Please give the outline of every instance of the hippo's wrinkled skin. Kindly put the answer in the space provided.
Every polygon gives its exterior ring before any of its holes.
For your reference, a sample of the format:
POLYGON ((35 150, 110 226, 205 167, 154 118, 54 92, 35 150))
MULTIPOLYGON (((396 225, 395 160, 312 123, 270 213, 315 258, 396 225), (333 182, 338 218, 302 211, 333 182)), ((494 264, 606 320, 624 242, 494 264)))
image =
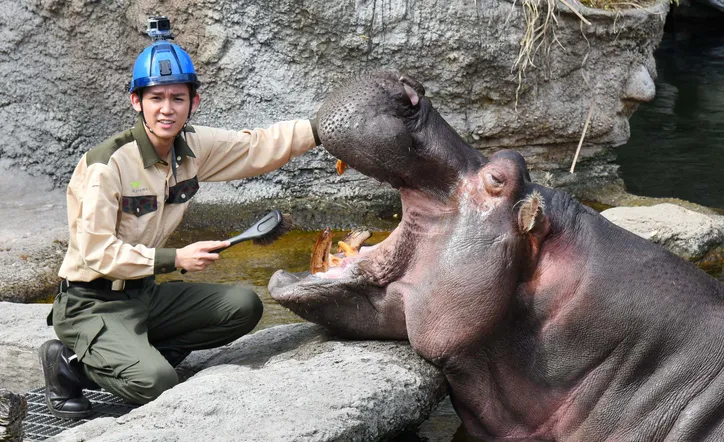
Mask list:
POLYGON ((370 75, 334 93, 319 112, 320 135, 326 149, 353 168, 400 189, 404 213, 398 228, 384 242, 329 272, 301 278, 279 270, 270 281, 271 296, 296 313, 340 335, 355 338, 407 338, 420 355, 442 368, 448 380, 453 404, 469 432, 487 440, 640 441, 724 441, 724 285, 674 255, 618 227, 564 193, 531 183, 523 157, 513 152, 499 152, 488 161, 464 143, 431 106, 421 85, 412 80, 391 73, 370 75))

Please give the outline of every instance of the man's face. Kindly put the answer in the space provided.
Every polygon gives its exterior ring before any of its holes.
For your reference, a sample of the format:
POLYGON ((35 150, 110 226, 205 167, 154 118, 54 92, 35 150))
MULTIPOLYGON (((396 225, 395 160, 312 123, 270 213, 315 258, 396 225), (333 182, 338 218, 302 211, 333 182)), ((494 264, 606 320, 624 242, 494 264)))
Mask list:
MULTIPOLYGON (((189 86, 185 84, 164 85, 152 86, 144 89, 142 95, 142 109, 145 117, 146 123, 152 131, 151 137, 153 142, 154 137, 165 141, 172 140, 180 132, 187 120, 190 106, 194 111, 199 104, 199 95, 195 96, 193 100, 190 99, 189 86)), ((141 104, 136 94, 131 94, 131 100, 135 111, 141 111, 141 104)))

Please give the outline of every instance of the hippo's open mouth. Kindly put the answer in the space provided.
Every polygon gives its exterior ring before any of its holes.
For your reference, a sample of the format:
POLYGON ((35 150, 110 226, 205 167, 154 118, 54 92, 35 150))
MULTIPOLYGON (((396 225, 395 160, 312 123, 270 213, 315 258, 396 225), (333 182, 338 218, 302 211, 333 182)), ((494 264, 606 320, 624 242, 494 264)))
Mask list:
MULTIPOLYGON (((402 217, 398 226, 383 242, 371 247, 363 247, 355 253, 336 256, 338 262, 319 266, 312 263, 312 274, 293 275, 281 270, 274 274, 269 284, 270 296, 305 319, 330 325, 336 332, 344 334, 346 325, 359 336, 360 327, 371 331, 371 326, 386 316, 385 324, 403 324, 401 329, 389 330, 385 336, 405 337, 404 320, 399 304, 393 309, 392 304, 401 303, 406 291, 403 279, 411 264, 422 257, 440 252, 435 250, 417 253, 418 244, 423 243, 434 249, 436 236, 445 237, 453 227, 439 221, 457 209, 452 202, 461 177, 479 169, 487 159, 465 143, 437 112, 425 95, 425 87, 408 76, 395 72, 380 72, 366 75, 332 93, 320 108, 317 116, 319 136, 325 148, 338 159, 337 170, 342 173, 346 165, 367 176, 390 185, 401 192, 402 217), (357 312, 357 318, 349 317, 349 311, 357 312), (348 316, 336 318, 345 311, 348 316), (348 303, 348 309, 339 308, 348 303)), ((318 257, 326 257, 326 253, 316 253, 318 257)))
POLYGON ((279 269, 272 277, 269 284, 270 295, 279 303, 303 318, 324 325, 339 336, 376 337, 406 339, 405 318, 401 307, 403 293, 392 288, 404 276, 413 257, 415 245, 407 219, 404 215, 401 223, 386 239, 376 245, 360 247, 359 251, 348 256, 329 255, 325 246, 318 246, 312 260, 312 268, 315 268, 315 257, 334 256, 339 260, 315 273, 309 272, 294 274, 279 269))
POLYGON ((377 244, 370 246, 363 246, 364 241, 371 236, 370 232, 357 230, 352 232, 343 240, 339 242, 337 252, 331 253, 330 249, 332 244, 330 228, 323 231, 315 244, 310 263, 310 272, 304 272, 293 277, 281 270, 273 275, 270 286, 273 290, 275 296, 283 297, 284 288, 289 284, 307 280, 314 284, 323 283, 319 280, 334 280, 370 284, 379 287, 383 287, 396 278, 405 266, 404 260, 395 263, 395 258, 410 251, 397 250, 400 236, 405 224, 403 215, 403 220, 386 239, 377 244), (353 240, 349 242, 350 235, 357 235, 353 240), (281 282, 282 274, 285 283, 281 282))

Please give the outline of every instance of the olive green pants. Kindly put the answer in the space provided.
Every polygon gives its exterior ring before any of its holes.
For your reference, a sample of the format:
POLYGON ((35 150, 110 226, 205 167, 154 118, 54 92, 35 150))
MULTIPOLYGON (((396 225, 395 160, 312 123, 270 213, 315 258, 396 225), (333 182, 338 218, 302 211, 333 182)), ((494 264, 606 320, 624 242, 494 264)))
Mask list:
POLYGON ((158 349, 171 349, 181 352, 217 347, 232 342, 252 330, 261 318, 263 306, 257 295, 250 289, 232 285, 176 282, 156 284, 153 278, 148 278, 141 289, 118 291, 95 290, 73 286, 56 297, 52 314, 54 329, 59 339, 76 353, 90 379, 108 391, 133 403, 140 404, 147 403, 178 383, 178 377, 174 369, 158 349))

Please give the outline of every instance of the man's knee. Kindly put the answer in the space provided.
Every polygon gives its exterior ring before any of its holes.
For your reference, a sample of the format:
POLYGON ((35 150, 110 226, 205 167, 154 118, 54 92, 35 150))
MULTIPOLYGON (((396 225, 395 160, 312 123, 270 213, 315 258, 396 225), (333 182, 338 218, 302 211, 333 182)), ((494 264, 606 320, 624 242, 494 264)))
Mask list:
POLYGON ((233 313, 229 321, 238 324, 239 331, 245 334, 252 330, 259 322, 263 313, 263 304, 258 295, 252 290, 246 287, 234 286, 227 294, 229 301, 233 307, 233 313))
MULTIPOLYGON (((135 403, 144 404, 154 400, 164 392, 178 384, 178 375, 172 366, 164 361, 164 363, 148 364, 143 368, 139 370, 134 370, 135 376, 126 378, 125 398, 135 403)), ((143 364, 142 360, 139 364, 143 364)))

